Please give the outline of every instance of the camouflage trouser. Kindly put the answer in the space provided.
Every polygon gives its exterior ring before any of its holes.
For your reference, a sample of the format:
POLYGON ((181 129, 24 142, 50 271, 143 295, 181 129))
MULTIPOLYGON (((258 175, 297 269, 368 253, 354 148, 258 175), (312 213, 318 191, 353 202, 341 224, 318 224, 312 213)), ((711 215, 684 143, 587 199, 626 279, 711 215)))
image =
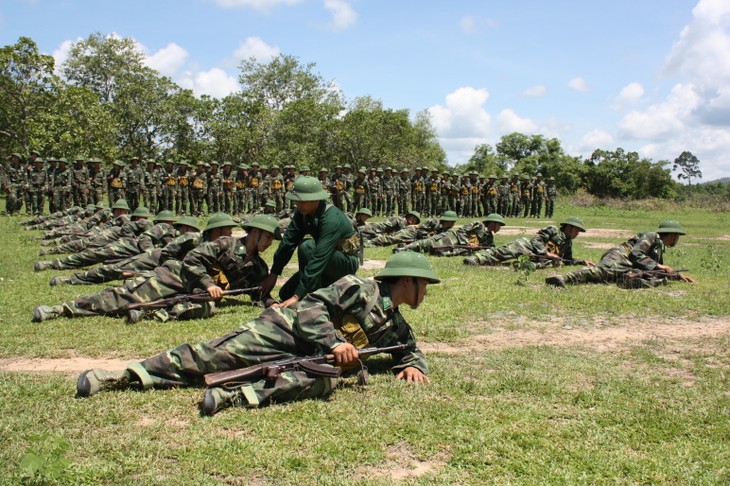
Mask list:
POLYGON ((111 244, 98 248, 90 248, 80 252, 68 256, 58 260, 58 264, 53 267, 60 269, 69 269, 86 267, 109 260, 131 257, 140 253, 137 244, 130 239, 123 238, 111 244))
POLYGON ((11 186, 7 189, 6 202, 6 214, 13 214, 21 209, 23 202, 23 189, 19 186, 11 186))
MULTIPOLYGON (((176 214, 181 215, 187 214, 188 203, 189 199, 189 186, 182 186, 177 189, 175 197, 175 208, 176 214)), ((191 216, 195 214, 191 212, 191 216)))
POLYGON ((622 275, 632 270, 633 266, 631 262, 626 256, 626 250, 620 246, 609 250, 604 254, 594 267, 584 267, 578 270, 570 272, 564 275, 565 281, 572 284, 597 283, 613 283, 622 275))
POLYGON ((554 199, 548 198, 545 202, 545 216, 546 218, 550 218, 553 216, 555 201, 554 199))
POLYGON ((210 190, 207 195, 207 213, 209 214, 216 213, 221 211, 222 193, 217 190, 210 190))
POLYGON ((479 251, 472 255, 479 265, 496 265, 505 261, 515 259, 523 255, 528 255, 534 253, 534 249, 527 238, 518 238, 517 240, 502 246, 479 251))
POLYGON ((395 207, 395 193, 391 191, 386 191, 384 194, 384 205, 383 209, 384 215, 389 217, 394 215, 395 207))
POLYGON ((285 208, 285 204, 284 193, 283 191, 276 191, 271 194, 271 197, 274 201, 276 209, 275 209, 277 213, 281 211, 285 208))
POLYGON ((428 194, 427 201, 427 209, 424 211, 430 216, 435 216, 441 213, 441 209, 439 205, 440 201, 440 192, 433 192, 428 194))
POLYGON ((516 217, 520 215, 521 210, 521 206, 520 204, 521 200, 519 194, 515 193, 510 193, 510 207, 508 216, 516 217))
POLYGON ((381 246, 388 246, 400 243, 409 243, 417 239, 417 230, 413 227, 408 227, 395 233, 379 235, 367 241, 365 245, 366 247, 381 246))
POLYGON ((408 213, 410 209, 409 205, 411 197, 409 192, 400 192, 398 199, 398 214, 404 216, 408 213))
POLYGON ((527 218, 530 214, 531 206, 532 206, 531 199, 526 196, 522 196, 520 200, 520 204, 524 211, 522 216, 527 218))
POLYGON ((73 240, 56 247, 50 248, 47 253, 50 254, 73 253, 81 252, 91 248, 101 248, 119 239, 118 235, 104 236, 99 235, 95 237, 78 239, 78 237, 70 236, 68 238, 74 238, 73 240))
POLYGON ((363 193, 355 193, 354 202, 354 211, 356 211, 362 208, 367 208, 368 206, 367 201, 368 203, 368 198, 367 194, 363 193))
POLYGON ((41 190, 32 190, 31 193, 31 198, 32 210, 33 214, 38 215, 42 214, 44 207, 44 192, 41 190))
POLYGON ((235 208, 235 200, 234 202, 235 191, 232 189, 224 189, 222 195, 222 201, 220 209, 224 212, 230 215, 234 214, 235 208))
POLYGON ((511 216, 510 211, 510 201, 509 197, 501 197, 498 199, 499 203, 497 212, 504 217, 508 217, 511 216))
POLYGON ((89 200, 89 191, 88 187, 84 186, 79 186, 77 187, 72 187, 72 194, 73 204, 76 206, 84 207, 88 204, 89 200))
POLYGON ((194 216, 203 216, 203 210, 204 194, 202 189, 191 189, 189 193, 190 210, 190 214, 194 216))
MULTIPOLYGON (((346 275, 354 275, 359 267, 359 262, 356 256, 346 254, 336 249, 331 255, 329 260, 322 274, 320 284, 320 288, 330 285, 341 278, 346 275)), ((315 239, 305 239, 298 247, 297 253, 298 257, 299 270, 280 288, 279 295, 283 301, 293 296, 298 286, 301 273, 313 256, 316 245, 315 239)))
POLYGON ((245 188, 243 189, 237 189, 235 193, 235 214, 239 215, 245 213, 246 209, 246 192, 245 188))
POLYGON ((140 191, 139 187, 128 187, 125 196, 126 199, 131 211, 133 211, 139 206, 140 196, 140 191))
MULTIPOLYGON (((312 345, 293 335, 292 328, 293 322, 275 309, 267 309, 260 316, 228 334, 210 341, 196 344, 184 344, 130 366, 129 370, 136 375, 145 388, 166 388, 182 386, 201 386, 204 374, 242 368, 276 360, 314 354, 316 351, 312 345)), ((323 397, 330 393, 337 383, 337 378, 317 376, 303 371, 288 371, 273 379, 260 379, 240 385, 249 408, 277 401, 281 402, 304 398, 323 397)))
POLYGON ((158 213, 158 195, 156 190, 151 190, 147 189, 142 195, 144 203, 143 204, 149 209, 152 214, 158 213))
POLYGON ((115 204, 117 200, 125 198, 124 197, 124 190, 121 188, 111 188, 110 186, 108 195, 109 197, 109 205, 112 206, 115 204))
POLYGON ((161 248, 147 250, 146 252, 110 265, 103 265, 88 271, 75 273, 71 275, 69 283, 73 285, 89 285, 103 283, 116 280, 122 280, 140 273, 152 270, 159 265, 161 252, 161 248))
POLYGON ((496 196, 490 196, 486 198, 485 212, 485 216, 493 213, 497 213, 498 211, 498 200, 496 196))
POLYGON ((80 316, 106 315, 115 316, 125 315, 128 311, 128 305, 134 303, 147 302, 170 297, 185 291, 184 287, 178 273, 171 271, 167 266, 162 266, 142 276, 126 280, 124 284, 118 287, 109 288, 96 293, 81 297, 63 304, 67 314, 75 317, 80 316))
POLYGON ((91 191, 91 195, 93 200, 93 203, 96 205, 103 203, 103 188, 98 187, 100 188, 95 188, 91 191))
POLYGON ((414 195, 414 210, 420 212, 425 212, 426 198, 425 192, 415 192, 414 195))

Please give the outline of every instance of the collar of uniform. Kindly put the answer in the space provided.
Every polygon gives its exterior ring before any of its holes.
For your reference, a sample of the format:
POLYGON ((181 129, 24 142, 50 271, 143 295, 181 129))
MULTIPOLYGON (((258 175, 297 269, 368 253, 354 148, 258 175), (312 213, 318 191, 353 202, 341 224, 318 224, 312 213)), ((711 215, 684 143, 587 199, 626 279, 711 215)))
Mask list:
POLYGON ((389 284, 383 282, 379 282, 380 297, 383 303, 383 307, 384 311, 392 311, 392 305, 391 290, 389 284))

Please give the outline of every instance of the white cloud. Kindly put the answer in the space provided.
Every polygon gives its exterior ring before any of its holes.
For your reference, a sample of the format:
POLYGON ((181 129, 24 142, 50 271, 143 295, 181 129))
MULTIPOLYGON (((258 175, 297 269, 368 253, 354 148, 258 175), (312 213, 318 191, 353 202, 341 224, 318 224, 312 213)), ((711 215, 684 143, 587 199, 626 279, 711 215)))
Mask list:
POLYGON ((174 76, 185 64, 189 55, 187 51, 176 43, 171 43, 159 50, 155 53, 146 57, 144 61, 147 66, 156 70, 165 76, 174 76))
POLYGON ((238 60, 254 57, 258 62, 265 63, 280 55, 280 51, 279 47, 269 45, 259 37, 248 37, 239 47, 234 53, 234 57, 238 60))
POLYGON ((699 97, 692 86, 677 84, 665 101, 651 106, 644 112, 633 111, 626 115, 618 124, 621 135, 630 139, 638 139, 658 141, 666 137, 678 135, 686 129, 686 123, 691 121, 692 113, 700 101, 699 97))
POLYGON ((280 5, 284 5, 287 6, 296 4, 301 2, 301 0, 215 0, 216 5, 227 8, 244 7, 253 9, 261 13, 269 13, 274 8, 280 5))
POLYGON ((63 62, 67 60, 70 53, 71 48, 74 43, 82 40, 80 37, 75 40, 77 41, 65 40, 52 52, 52 56, 55 61, 54 70, 56 74, 60 74, 60 68, 63 62))
POLYGON ((539 126, 530 119, 520 117, 511 109, 503 109, 497 117, 498 126, 499 124, 499 131, 503 133, 509 133, 518 132, 526 134, 536 134, 539 130, 539 126))
POLYGON ((614 141, 614 137, 607 132, 599 129, 593 129, 583 135, 579 144, 579 149, 581 152, 588 151, 592 152, 596 149, 613 149, 614 141))
POLYGON ((220 98, 224 97, 240 89, 237 79, 219 68, 213 68, 207 71, 191 72, 185 73, 177 82, 184 88, 191 89, 197 95, 209 95, 213 97, 220 98))
POLYGON ((495 22, 490 18, 481 18, 473 16, 465 16, 459 21, 459 25, 462 31, 469 34, 474 34, 479 33, 483 31, 485 27, 493 26, 495 22))
POLYGON ((632 82, 624 87, 619 94, 614 100, 612 107, 617 110, 620 110, 635 104, 644 94, 644 88, 639 82, 632 82))
POLYGON ((358 15, 348 1, 344 0, 324 0, 324 7, 332 13, 332 22, 330 26, 333 30, 340 31, 344 30, 353 25, 357 21, 358 15))
POLYGON ((590 87, 585 79, 581 77, 571 79, 568 83, 568 86, 572 89, 577 91, 584 92, 590 91, 590 87))
POLYGON ((529 97, 540 97, 545 95, 547 91, 546 86, 542 85, 537 85, 528 88, 523 91, 522 95, 529 97))

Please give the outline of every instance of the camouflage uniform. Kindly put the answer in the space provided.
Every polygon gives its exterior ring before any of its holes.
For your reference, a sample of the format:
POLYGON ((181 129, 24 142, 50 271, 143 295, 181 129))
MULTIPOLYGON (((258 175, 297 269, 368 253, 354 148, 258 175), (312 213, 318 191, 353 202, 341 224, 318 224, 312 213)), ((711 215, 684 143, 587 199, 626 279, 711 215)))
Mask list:
POLYGON ((23 195, 24 187, 28 184, 26 171, 22 164, 19 162, 12 164, 5 168, 4 175, 3 186, 6 191, 6 214, 11 215, 21 210, 23 202, 23 195))
MULTIPOLYGON (((189 168, 186 162, 182 162, 177 165, 175 175, 176 173, 176 180, 177 186, 175 196, 175 210, 177 215, 183 215, 187 214, 188 204, 190 200, 190 186, 191 178, 188 170, 189 168)), ((191 208, 191 215, 195 215, 192 210, 192 205, 191 208)))
POLYGON ((413 203, 412 205, 412 209, 419 212, 423 212, 426 204, 426 181, 421 173, 421 169, 418 169, 411 180, 412 194, 413 203))
POLYGON ((470 217, 473 215, 470 214, 472 197, 472 186, 468 176, 464 175, 462 178, 460 186, 460 207, 458 212, 460 217, 470 217))
POLYGON ((202 216, 204 213, 203 208, 203 204, 207 190, 208 178, 204 169, 204 163, 200 161, 197 165, 196 172, 189 177, 190 187, 189 192, 190 214, 194 216, 202 216))
POLYGON ((392 168, 389 167, 385 169, 385 173, 381 180, 382 181, 383 197, 383 214, 386 216, 393 216, 395 212, 396 184, 396 180, 393 174, 392 168))
POLYGON ((494 234, 486 229, 483 223, 475 221, 471 223, 458 228, 454 228, 408 244, 397 250, 402 251, 413 251, 421 253, 425 253, 436 256, 459 256, 472 254, 473 250, 466 248, 454 248, 463 246, 474 245, 481 247, 491 248, 494 247, 494 234))
POLYGON ((367 208, 369 200, 369 183, 365 175, 364 169, 359 169, 357 178, 353 181, 354 193, 354 210, 356 211, 362 208, 367 208))
POLYGON ((483 189, 484 207, 484 214, 486 215, 494 213, 498 213, 498 187, 496 182, 496 178, 490 176, 487 181, 483 189))
POLYGON ((278 212, 284 209, 284 178, 279 172, 278 166, 272 166, 272 174, 269 175, 266 182, 267 186, 266 191, 268 194, 268 198, 271 198, 275 204, 275 211, 278 212))
POLYGON ((223 194, 221 173, 218 171, 219 166, 218 162, 213 161, 211 164, 211 169, 208 173, 207 186, 207 211, 209 215, 215 213, 222 211, 222 198, 223 194))
POLYGON ((509 204, 510 204, 507 216, 518 217, 520 212, 520 184, 518 175, 514 175, 509 184, 509 197, 510 199, 509 204))
POLYGON ((94 236, 85 238, 78 238, 47 250, 46 254, 74 253, 84 251, 91 248, 100 248, 118 240, 126 236, 133 236, 140 234, 148 229, 152 226, 152 222, 147 220, 128 221, 126 215, 116 219, 117 224, 109 228, 94 236))
POLYGON ((400 176, 396 181, 396 186, 398 206, 398 210, 397 214, 404 215, 410 210, 411 194, 411 182, 408 176, 408 169, 404 169, 400 171, 400 176))
POLYGON ((220 210, 228 214, 234 214, 236 210, 235 199, 236 188, 235 184, 236 180, 236 175, 233 171, 233 167, 232 163, 227 161, 223 165, 223 169, 221 174, 222 196, 222 204, 220 210))
POLYGON ((177 190, 177 178, 174 167, 173 162, 168 161, 162 169, 161 167, 160 176, 160 182, 161 186, 159 202, 160 210, 165 210, 174 211, 175 197, 177 190))
POLYGON ((497 212, 504 217, 511 216, 510 209, 510 194, 511 186, 508 181, 506 177, 502 177, 497 187, 498 195, 498 207, 497 212))
POLYGON ((527 217, 530 215, 530 211, 532 203, 531 201, 533 188, 529 178, 523 176, 520 186, 520 197, 518 206, 515 210, 516 212, 515 216, 519 216, 519 213, 523 211, 522 217, 527 217))
MULTIPOLYGON (((64 315, 75 317, 97 315, 119 316, 128 313, 128 304, 152 301, 171 297, 180 293, 192 293, 197 289, 206 289, 213 285, 217 285, 225 289, 248 288, 258 285, 268 274, 268 267, 260 256, 255 255, 246 264, 245 238, 221 237, 212 242, 204 243, 186 255, 182 263, 176 260, 171 260, 140 277, 127 280, 123 286, 108 289, 64 303, 64 315)), ((182 318, 184 310, 184 318, 193 318, 204 317, 198 312, 207 310, 197 304, 190 304, 155 313, 164 320, 171 317, 182 318)))
POLYGON ((479 265, 496 265, 504 261, 516 259, 523 255, 545 255, 549 252, 562 258, 565 264, 583 264, 585 260, 574 259, 572 253, 572 240, 568 238, 562 230, 554 226, 549 226, 540 230, 536 236, 529 240, 524 237, 502 246, 477 252, 470 258, 479 265))
POLYGON ((558 191, 553 177, 549 178, 547 186, 545 190, 546 195, 545 202, 545 218, 552 218, 553 216, 555 203, 557 196, 558 191))
POLYGON ((440 206, 441 186, 441 180, 436 170, 433 172, 426 182, 426 206, 425 213, 429 216, 435 216, 439 214, 441 210, 440 206))
POLYGON ((585 267, 575 271, 567 273, 563 277, 566 283, 574 284, 593 283, 608 283, 615 282, 620 277, 633 269, 648 270, 654 270, 658 264, 664 264, 663 257, 665 250, 665 246, 657 232, 645 232, 637 235, 618 246, 609 249, 593 267, 585 267))
POLYGON ((360 228, 361 236, 367 240, 377 237, 378 235, 385 234, 394 233, 403 229, 408 225, 405 217, 399 216, 394 216, 388 218, 381 222, 367 223, 360 228))
POLYGON ((32 212, 36 215, 42 214, 44 207, 44 195, 47 190, 47 172, 41 163, 36 162, 29 174, 29 184, 30 188, 32 212))
POLYGON ((72 175, 70 169, 68 168, 64 159, 62 159, 53 176, 53 189, 54 209, 62 211, 70 207, 71 185, 72 175))
POLYGON ((130 163, 130 166, 124 169, 126 181, 125 192, 124 196, 127 201, 131 211, 134 211, 139 205, 141 192, 142 194, 145 190, 144 177, 144 170, 139 165, 135 165, 136 160, 138 164, 139 159, 134 158, 130 163))
POLYGON ((85 207, 89 201, 89 173, 87 167, 83 165, 84 159, 83 157, 76 157, 75 164, 71 172, 71 185, 73 204, 77 206, 85 207))
MULTIPOLYGON (((411 328, 397 308, 392 308, 389 283, 349 275, 338 280, 330 286, 309 294, 300 302, 291 308, 267 309, 259 316, 234 331, 219 338, 196 344, 184 344, 130 366, 130 370, 145 387, 166 388, 182 386, 199 386, 203 384, 203 376, 208 373, 235 369, 286 358, 328 353, 338 344, 348 342, 359 348, 367 346, 382 347, 398 344, 407 344, 407 349, 392 354, 396 364, 391 368, 395 374, 410 366, 426 374, 428 369, 424 355, 418 348, 411 328)), ((251 382, 244 385, 243 393, 250 408, 274 401, 283 401, 327 395, 336 385, 336 378, 318 376, 304 371, 289 371, 281 374, 278 378, 251 382)))
POLYGON ((89 162, 89 173, 90 201, 97 205, 104 202, 104 194, 106 191, 106 170, 103 168, 99 159, 91 159, 89 162))
POLYGON ((235 185, 236 191, 235 195, 236 199, 235 210, 235 214, 240 215, 245 214, 247 210, 246 206, 247 202, 247 188, 248 172, 245 167, 239 167, 236 172, 235 177, 235 185))
POLYGON ((545 184, 542 180, 542 175, 537 175, 535 181, 532 186, 532 206, 531 215, 536 218, 539 218, 542 210, 543 202, 546 198, 546 188, 545 184))
POLYGON ((374 215, 378 215, 382 216, 382 214, 378 212, 378 208, 380 201, 379 195, 380 195, 382 190, 380 177, 378 177, 376 169, 370 169, 370 173, 368 178, 369 192, 369 201, 367 205, 374 215))
POLYGON ((147 169, 143 169, 143 173, 144 189, 142 194, 143 198, 143 205, 147 207, 151 213, 157 213, 159 210, 159 171, 154 161, 147 161, 147 169))
POLYGON ((259 188, 262 184, 262 176, 257 165, 254 165, 248 175, 247 192, 248 195, 247 200, 247 207, 245 211, 246 213, 250 213, 258 209, 260 205, 259 202, 259 188))
POLYGON ((107 176, 107 184, 109 201, 110 205, 115 203, 118 200, 124 198, 126 185, 126 174, 123 168, 124 164, 120 161, 115 161, 112 168, 107 176))

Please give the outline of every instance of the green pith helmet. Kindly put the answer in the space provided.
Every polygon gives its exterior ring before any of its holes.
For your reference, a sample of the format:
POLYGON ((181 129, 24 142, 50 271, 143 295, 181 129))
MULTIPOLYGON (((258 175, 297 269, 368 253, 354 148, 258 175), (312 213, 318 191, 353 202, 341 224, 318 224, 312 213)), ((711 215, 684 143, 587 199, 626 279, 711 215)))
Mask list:
POLYGON ((301 168, 299 172, 301 173, 305 172, 309 172, 311 169, 307 166, 305 166, 301 168))
POLYGON ((102 202, 100 202, 95 205, 96 207, 96 209, 103 209, 105 208, 105 204, 102 202))
POLYGON ((430 262, 423 254, 410 251, 405 251, 394 254, 387 262, 384 269, 379 272, 374 278, 378 280, 389 277, 408 277, 425 278, 431 283, 439 283, 440 279, 433 271, 430 262))
POLYGON ((116 166, 120 167, 124 167, 124 162, 120 160, 115 160, 114 162, 113 160, 113 165, 116 166))
POLYGON ((368 216, 371 217, 373 216, 371 211, 367 208, 361 208, 356 211, 356 215, 359 214, 363 214, 368 216))
POLYGON ((287 200, 296 201, 310 201, 323 200, 329 198, 329 193, 325 191, 320 182, 317 178, 308 176, 301 176, 295 179, 292 190, 287 193, 285 197, 287 200))
POLYGON ((412 210, 405 214, 407 218, 409 215, 413 215, 418 221, 420 223, 421 216, 419 211, 412 210))
POLYGON ((192 216, 184 216, 176 221, 173 225, 175 227, 184 226, 188 226, 194 228, 198 232, 200 232, 200 227, 196 218, 192 216))
POLYGON ((402 168, 400 171, 401 174, 405 173, 409 173, 409 169, 407 168, 402 168))
POLYGON ((64 157, 62 157, 58 159, 58 162, 64 164, 68 164, 68 160, 64 157))
POLYGON ((226 213, 218 212, 220 213, 215 213, 210 216, 205 227, 204 232, 217 228, 224 227, 234 227, 239 225, 232 220, 230 216, 226 213))
POLYGON ((264 205, 268 207, 276 207, 275 201, 272 199, 267 199, 264 205))
POLYGON ((155 222, 161 221, 164 222, 173 222, 177 219, 173 211, 168 210, 164 210, 160 212, 153 218, 154 223, 155 222))
POLYGON ((118 199, 112 207, 112 209, 121 209, 125 210, 130 211, 130 207, 125 199, 118 199))
POLYGON ((451 221, 456 222, 458 218, 456 212, 454 211, 448 210, 450 211, 445 211, 440 218, 440 221, 451 221))
POLYGON ((672 233, 680 235, 685 235, 686 233, 681 225, 678 221, 670 220, 665 220, 660 223, 657 231, 656 232, 660 234, 668 233, 672 233))
POLYGON ((496 180, 497 179, 496 175, 492 174, 488 176, 488 179, 492 179, 496 180))
POLYGON ((503 218, 500 214, 496 213, 491 213, 485 218, 484 223, 485 225, 490 222, 496 222, 500 224, 500 226, 503 226, 507 223, 505 223, 503 218))
POLYGON ((94 204, 87 204, 86 208, 84 209, 89 210, 95 211, 96 209, 96 205, 94 204))
POLYGON ((551 177, 553 176, 550 177, 546 180, 549 182, 555 182, 556 178, 555 180, 555 177, 551 177))
POLYGON ((570 216, 560 223, 561 226, 566 225, 571 225, 580 229, 582 233, 586 231, 586 229, 582 219, 580 217, 574 216, 570 216))
POLYGON ((252 228, 257 228, 270 233, 275 236, 280 233, 279 231, 277 219, 269 215, 262 214, 258 214, 252 218, 249 222, 243 224, 243 228, 247 230, 247 231, 252 228))
POLYGON ((143 206, 138 206, 134 211, 131 216, 134 217, 140 217, 147 218, 151 217, 151 212, 150 214, 149 209, 143 206))
POLYGON ((33 159, 33 164, 38 164, 36 163, 44 164, 45 162, 43 158, 39 157, 37 157, 34 161, 33 159))
POLYGON ((326 172, 324 173, 329 173, 329 171, 326 167, 322 167, 319 169, 319 173, 326 172))
POLYGON ((366 174, 367 172, 367 171, 365 167, 361 167, 357 170, 357 174, 358 173, 366 174))

